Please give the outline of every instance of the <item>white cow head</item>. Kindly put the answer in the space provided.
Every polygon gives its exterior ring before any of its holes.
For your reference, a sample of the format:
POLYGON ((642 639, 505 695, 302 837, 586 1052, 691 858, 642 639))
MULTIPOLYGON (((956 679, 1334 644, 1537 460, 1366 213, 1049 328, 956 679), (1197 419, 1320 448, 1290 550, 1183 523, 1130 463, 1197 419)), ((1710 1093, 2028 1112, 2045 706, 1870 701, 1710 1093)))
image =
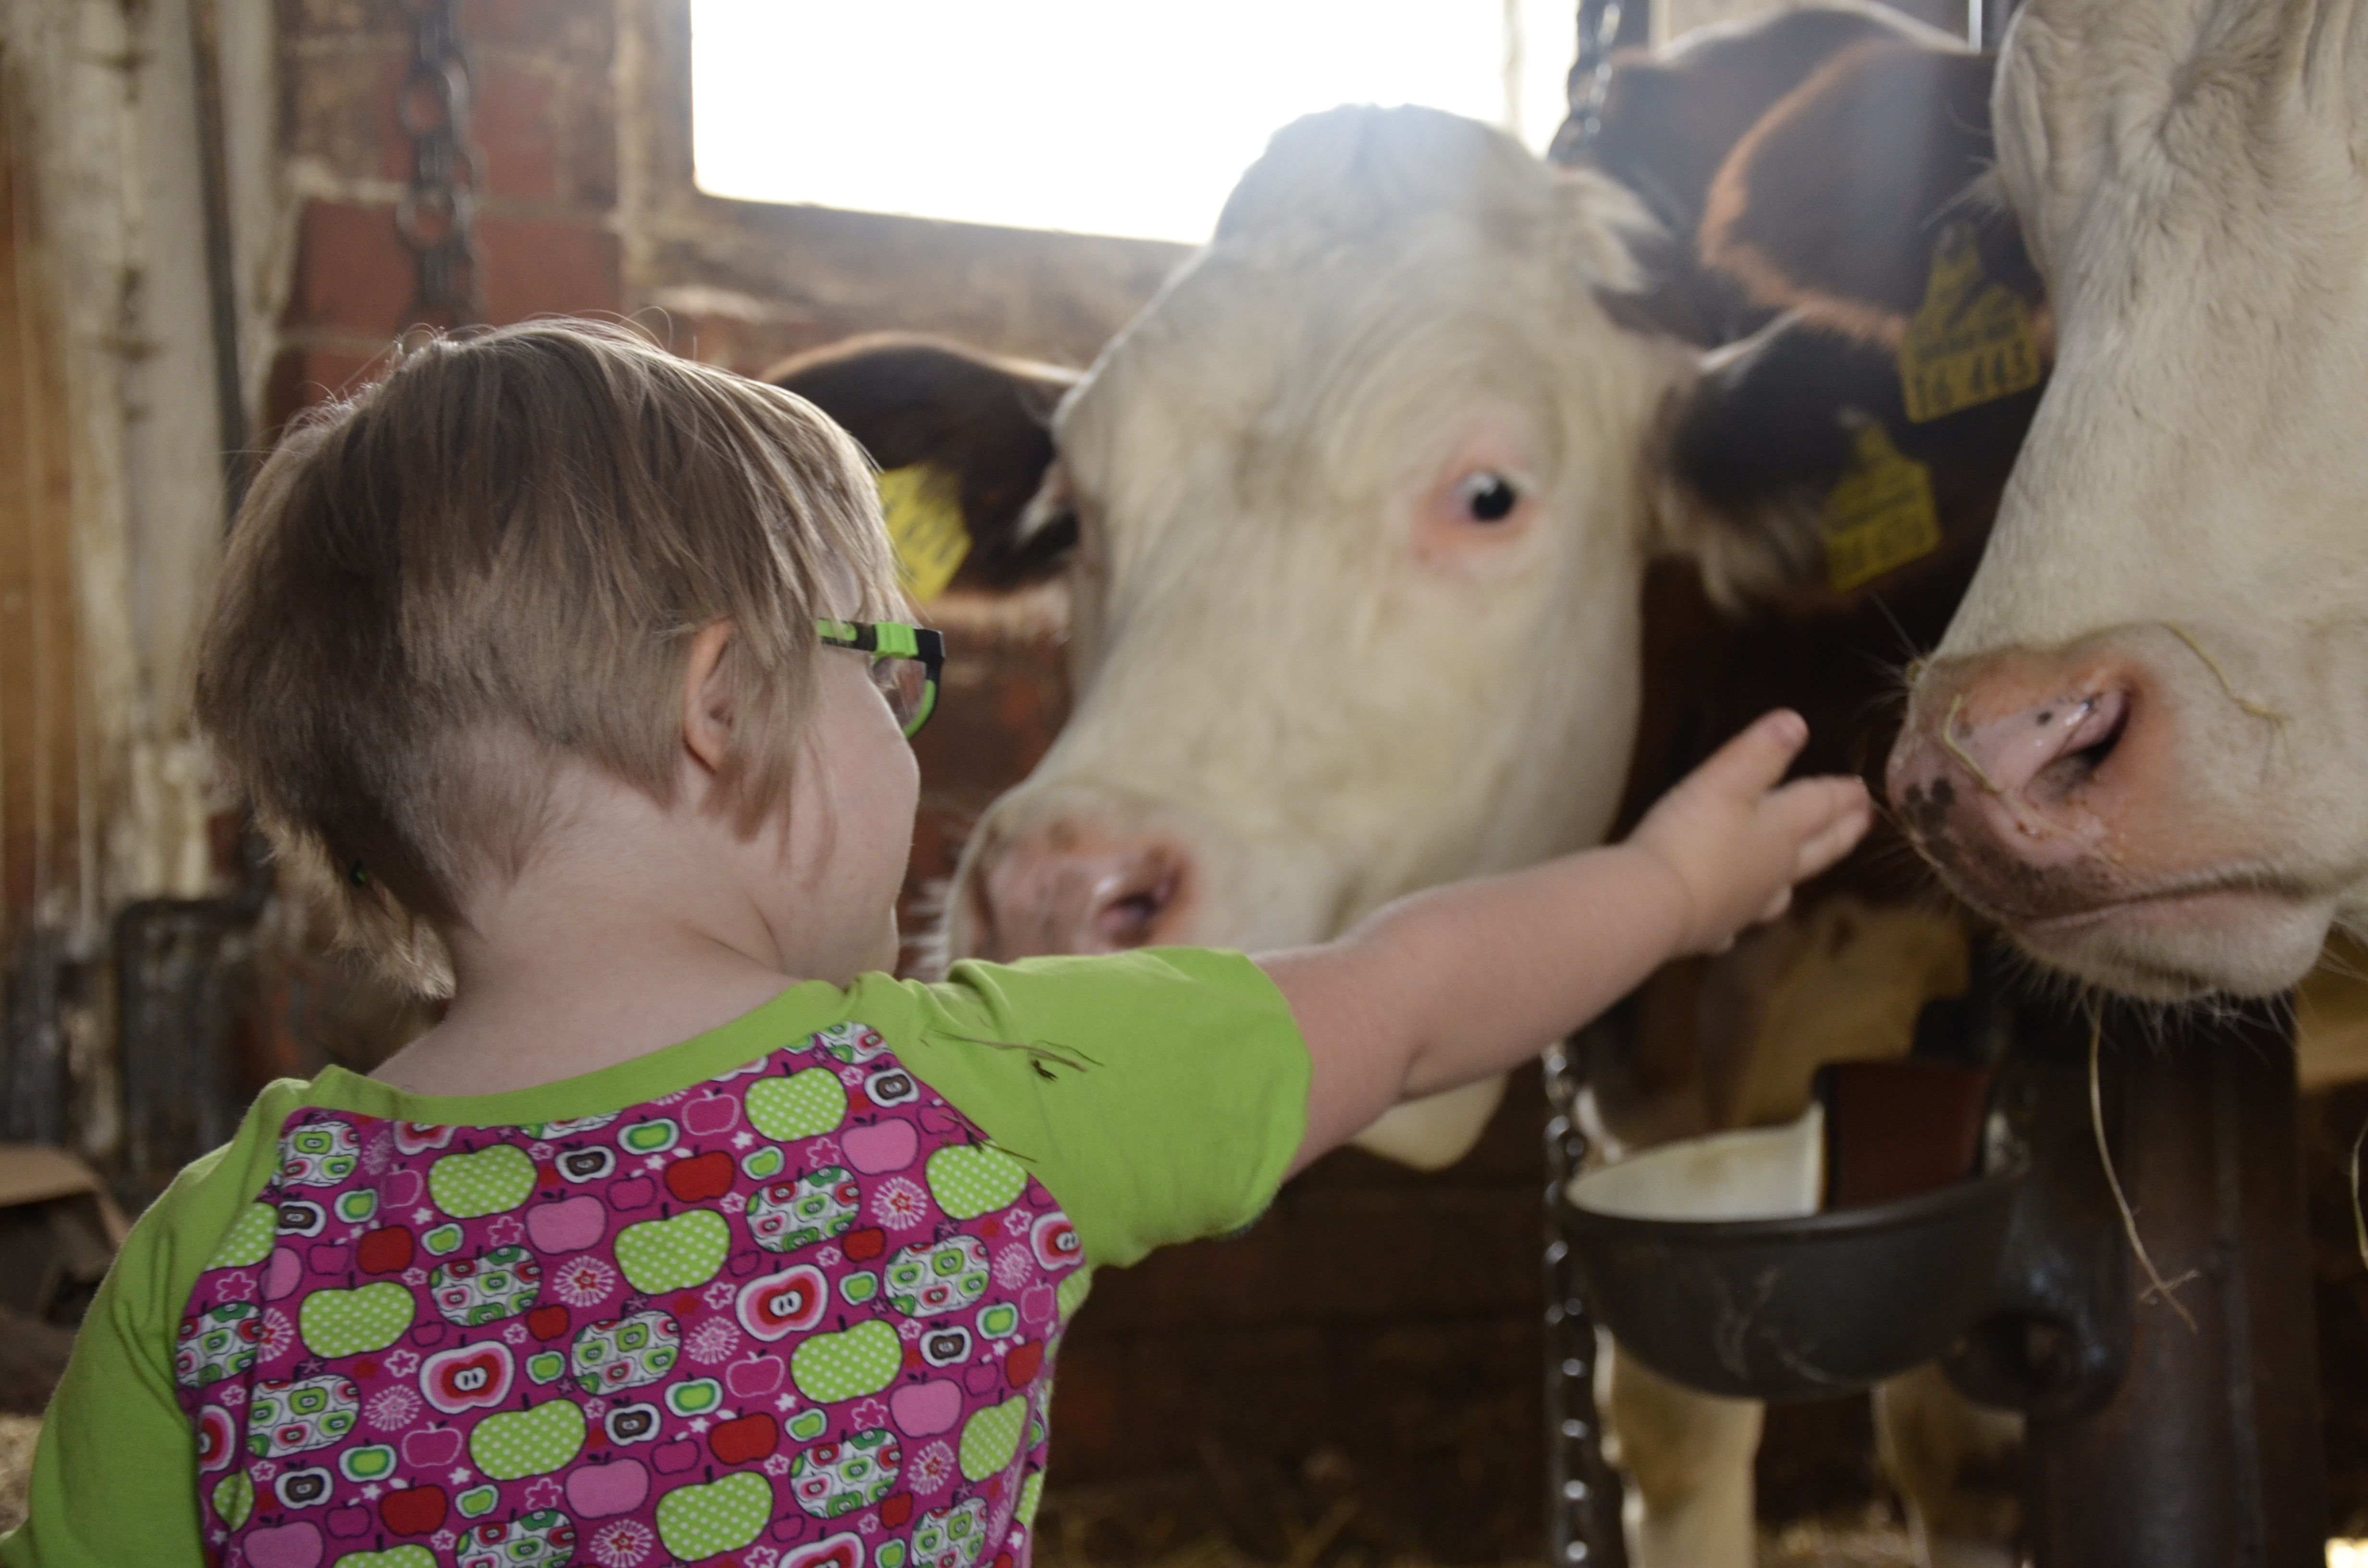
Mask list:
POLYGON ((1975 582, 1915 692, 1910 725, 1891 762, 1891 794, 1920 842, 1967 900, 2009 923, 2037 955, 2094 982, 2154 997, 2281 990, 2311 966, 2329 922, 2368 916, 2368 21, 2356 2, 2310 7, 2238 0, 2032 0, 2013 24, 1995 97, 2000 173, 2058 319, 2058 358, 1975 582))
MULTIPOLYGON (((1774 572, 1785 536, 1722 527, 1678 501, 1653 456, 1666 412, 1699 374, 1692 350, 1613 324, 1599 296, 1634 284, 1626 240, 1643 223, 1632 199, 1597 176, 1554 172, 1497 131, 1435 110, 1356 108, 1315 115, 1282 131, 1229 200, 1214 239, 1108 347, 1053 422, 1057 456, 1030 515, 1039 540, 1074 529, 1071 721, 1034 774, 991 807, 968 845, 950 903, 951 953, 1002 959, 1186 941, 1260 950, 1325 939, 1387 900, 1424 886, 1523 865, 1600 839, 1619 801, 1638 708, 1642 570, 1656 550, 1695 551, 1720 584, 1774 572)), ((1429 1118, 1395 1112, 1366 1142, 1417 1165, 1444 1164, 1470 1146, 1496 1097, 1493 1085, 1429 1118)), ((783 380, 838 410, 809 375, 783 380)))

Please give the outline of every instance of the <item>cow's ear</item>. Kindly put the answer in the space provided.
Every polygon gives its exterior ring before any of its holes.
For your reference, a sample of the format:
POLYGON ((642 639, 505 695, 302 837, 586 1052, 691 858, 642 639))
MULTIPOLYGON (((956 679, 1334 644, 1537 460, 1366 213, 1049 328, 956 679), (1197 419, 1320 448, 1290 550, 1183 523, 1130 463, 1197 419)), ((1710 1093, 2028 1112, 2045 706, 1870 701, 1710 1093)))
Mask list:
POLYGON ((1705 268, 1735 280, 1753 304, 1896 350, 1930 280, 1935 236, 1952 213, 1974 219, 1989 275, 2037 299, 2036 279, 2003 207, 1981 199, 1993 153, 1988 100, 1996 57, 1953 49, 1875 41, 1846 51, 1779 102, 1738 142, 1711 184, 1701 229, 1700 259, 1705 268))
POLYGON ((1746 24, 1701 28, 1658 51, 1622 51, 1611 60, 1601 101, 1591 128, 1574 117, 1562 127, 1549 153, 1551 162, 1596 168, 1637 196, 1658 224, 1659 234, 1640 248, 1649 285, 1634 298, 1612 305, 1616 318, 1704 345, 1727 341, 1764 321, 1768 311, 1750 307, 1734 280, 1699 267, 1695 244, 1713 182, 1736 144, 1771 108, 1842 52, 1873 40, 1946 44, 1946 36, 1889 11, 1811 6, 1772 13, 1746 24))
POLYGON ((1053 575, 1064 568, 1077 541, 1075 519, 1064 507, 1032 505, 1055 465, 1052 419, 1060 399, 1081 377, 1065 368, 993 356, 951 341, 906 334, 881 334, 854 338, 796 357, 768 370, 764 379, 810 400, 852 434, 884 472, 932 464, 953 481, 971 545, 954 585, 1004 590, 1053 575))

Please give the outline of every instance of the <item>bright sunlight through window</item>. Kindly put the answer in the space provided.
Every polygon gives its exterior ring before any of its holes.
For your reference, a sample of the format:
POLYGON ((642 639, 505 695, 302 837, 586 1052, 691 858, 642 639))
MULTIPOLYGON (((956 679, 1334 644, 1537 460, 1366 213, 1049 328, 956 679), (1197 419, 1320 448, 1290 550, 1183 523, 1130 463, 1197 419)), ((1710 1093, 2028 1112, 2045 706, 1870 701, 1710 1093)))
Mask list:
POLYGON ((1208 237, 1226 194, 1274 131, 1300 115, 1347 102, 1427 104, 1503 126, 1542 152, 1564 113, 1564 80, 1576 49, 1575 0, 1199 0, 1188 8, 1122 0, 692 0, 696 179, 712 195, 1002 225, 1199 243, 1208 237))

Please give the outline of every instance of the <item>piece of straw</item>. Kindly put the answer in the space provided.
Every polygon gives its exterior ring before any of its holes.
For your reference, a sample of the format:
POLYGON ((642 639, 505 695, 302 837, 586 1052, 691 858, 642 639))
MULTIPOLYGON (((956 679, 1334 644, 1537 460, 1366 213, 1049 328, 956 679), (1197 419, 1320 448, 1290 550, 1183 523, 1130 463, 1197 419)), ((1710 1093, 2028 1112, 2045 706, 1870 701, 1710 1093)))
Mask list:
POLYGON ((2224 692, 2235 705, 2249 715, 2281 725, 2286 722, 2287 715, 2247 699, 2237 692, 2222 667, 2186 630, 2175 623, 2164 622, 2165 626, 2194 653, 2215 676, 2224 692))
MULTIPOLYGON (((2151 1285, 2139 1298, 2142 1302, 2158 1294, 2192 1333, 2200 1333, 2199 1324, 2175 1296, 2175 1289, 2200 1277, 2197 1270, 2191 1270, 2175 1281, 2164 1281, 2139 1234, 2135 1216, 2117 1175, 2103 1128, 2100 1065, 2101 1043, 2101 1013, 2092 1016, 2092 1035, 2089 1063, 2089 1092, 2094 1137, 2108 1182, 2130 1244, 2151 1285)), ((2355 1143, 2355 1169, 2358 1151, 2355 1143)))
POLYGON ((2351 1153, 2348 1171, 2351 1205, 2355 1225, 2356 1244, 2364 1266, 2368 1264, 2368 1215, 2363 1215, 2361 1176, 2361 1170, 2363 1142, 2368 1143, 2368 1122, 2363 1122, 2361 1131, 2355 1138, 2351 1153))

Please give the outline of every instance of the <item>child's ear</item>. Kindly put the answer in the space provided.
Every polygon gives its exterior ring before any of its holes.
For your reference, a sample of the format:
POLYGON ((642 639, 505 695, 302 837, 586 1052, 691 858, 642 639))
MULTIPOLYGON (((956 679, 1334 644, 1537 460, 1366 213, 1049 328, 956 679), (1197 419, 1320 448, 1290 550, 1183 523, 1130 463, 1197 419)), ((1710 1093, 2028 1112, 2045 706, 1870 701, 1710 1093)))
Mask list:
POLYGON ((686 749, 711 776, 722 772, 728 755, 736 717, 735 699, 728 666, 734 631, 730 621, 714 620, 695 633, 686 662, 682 696, 682 727, 686 749))

